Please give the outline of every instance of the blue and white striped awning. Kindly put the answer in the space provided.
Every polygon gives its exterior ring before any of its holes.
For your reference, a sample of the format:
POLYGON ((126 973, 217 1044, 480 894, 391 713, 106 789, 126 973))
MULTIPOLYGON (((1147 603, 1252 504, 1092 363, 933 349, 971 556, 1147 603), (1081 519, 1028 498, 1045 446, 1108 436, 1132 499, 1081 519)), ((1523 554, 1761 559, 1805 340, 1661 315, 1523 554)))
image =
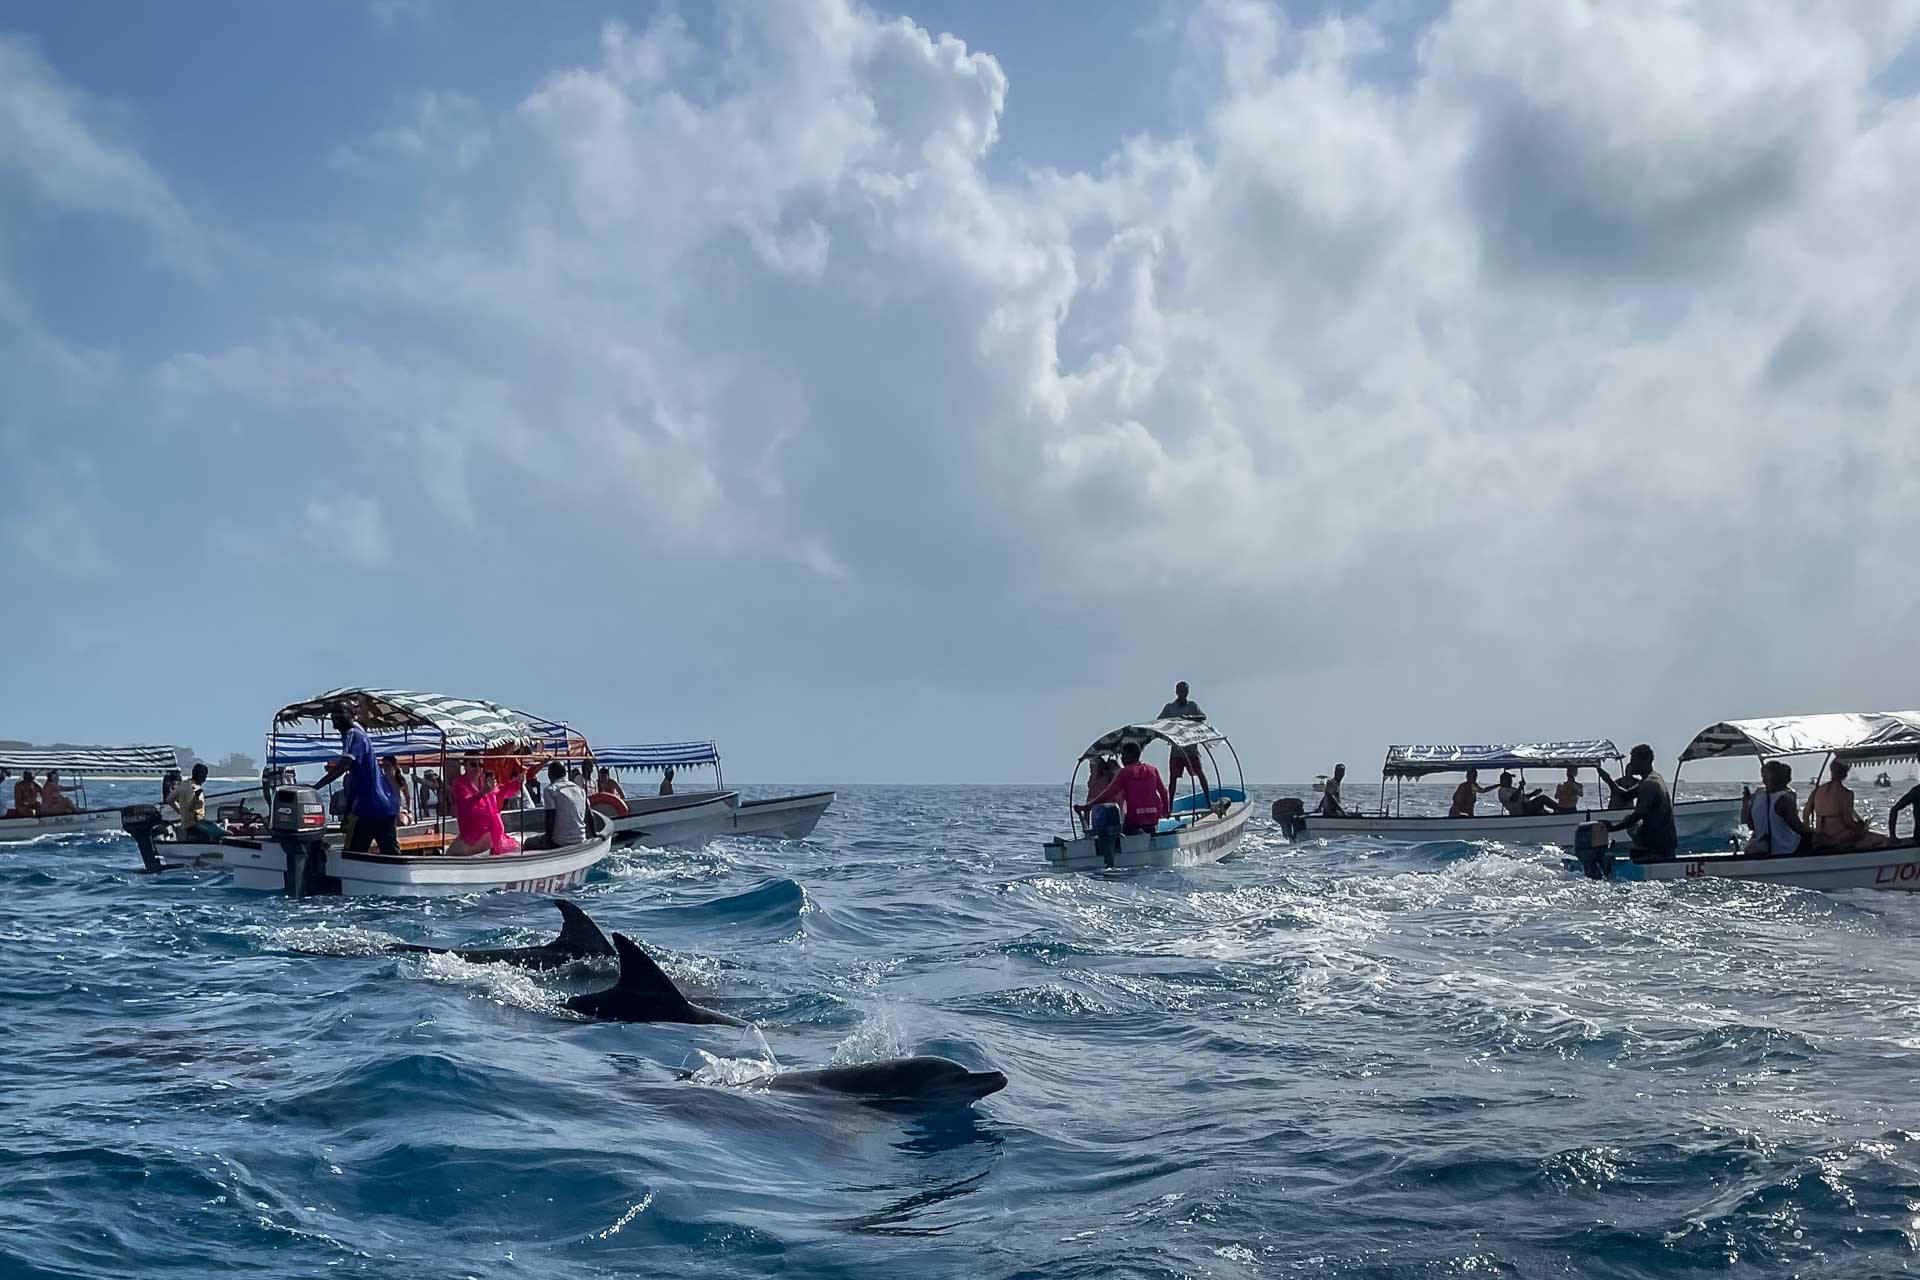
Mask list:
POLYGON ((1617 747, 1608 739, 1532 743, 1469 745, 1390 745, 1383 769, 1384 777, 1417 777, 1435 773, 1458 773, 1470 769, 1522 769, 1530 767, 1589 767, 1622 757, 1617 747))
MULTIPOLYGON (((267 739, 268 767, 290 767, 308 764, 324 764, 340 758, 343 749, 340 735, 336 732, 313 733, 278 731, 267 739)), ((428 729, 382 729, 368 731, 376 757, 439 754, 443 749, 440 734, 428 729)), ((540 737, 525 744, 523 749, 536 754, 545 752, 562 761, 581 760, 592 753, 577 737, 571 736, 565 726, 529 717, 540 737)), ((448 749, 458 749, 459 744, 449 740, 448 749)))
POLYGON ((715 743, 707 740, 662 744, 638 744, 596 748, 594 758, 598 766, 652 770, 676 767, 719 764, 719 754, 715 743))
POLYGON ((369 730, 426 730, 443 739, 445 748, 467 750, 541 743, 553 724, 488 701, 393 689, 342 688, 284 708, 274 717, 274 725, 292 725, 304 720, 326 721, 336 703, 348 706, 361 726, 369 730))
POLYGON ((93 747, 17 748, 0 750, 0 768, 38 773, 49 769, 69 771, 76 774, 104 775, 108 774, 159 775, 178 767, 176 749, 171 746, 141 746, 137 747, 93 747))
POLYGON ((1720 722, 1702 729, 1681 753, 1682 760, 1756 755, 1765 758, 1788 755, 1831 753, 1849 762, 1891 762, 1920 758, 1920 710, 1853 713, 1830 713, 1720 722))

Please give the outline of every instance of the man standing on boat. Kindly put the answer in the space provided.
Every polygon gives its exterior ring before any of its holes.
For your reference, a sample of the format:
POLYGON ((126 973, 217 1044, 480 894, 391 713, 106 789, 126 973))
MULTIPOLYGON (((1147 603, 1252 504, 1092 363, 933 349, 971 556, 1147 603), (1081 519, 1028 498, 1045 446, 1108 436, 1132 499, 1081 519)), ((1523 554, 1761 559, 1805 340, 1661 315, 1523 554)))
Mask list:
POLYGON ((1346 816, 1341 803, 1341 786, 1346 772, 1344 763, 1337 763, 1334 772, 1323 784, 1322 797, 1317 813, 1321 816, 1337 817, 1346 816))
POLYGON ((315 786, 322 788, 341 775, 348 775, 353 799, 353 826, 346 845, 347 853, 365 853, 377 842, 382 853, 394 857, 402 855, 397 834, 398 800, 379 765, 368 733, 355 722, 347 705, 335 704, 331 713, 334 726, 342 734, 343 754, 329 765, 315 786))
MULTIPOLYGON (((1209 785, 1203 768, 1200 749, 1196 746, 1172 746, 1170 753, 1170 766, 1167 786, 1170 793, 1176 790, 1183 773, 1190 772, 1194 775, 1210 808, 1212 803, 1209 785)), ((1208 718, 1199 706, 1190 699, 1188 682, 1181 680, 1176 683, 1174 700, 1165 704, 1159 714, 1159 719, 1178 719, 1203 722, 1208 718)))
POLYGON ((1677 834, 1674 822, 1672 797, 1665 779, 1653 769, 1654 755, 1651 745, 1639 744, 1631 750, 1625 774, 1639 780, 1632 783, 1616 783, 1602 768, 1595 766, 1599 775, 1616 796, 1629 797, 1634 809, 1625 819, 1607 824, 1610 831, 1632 830, 1631 856, 1637 861, 1671 859, 1677 850, 1677 834))

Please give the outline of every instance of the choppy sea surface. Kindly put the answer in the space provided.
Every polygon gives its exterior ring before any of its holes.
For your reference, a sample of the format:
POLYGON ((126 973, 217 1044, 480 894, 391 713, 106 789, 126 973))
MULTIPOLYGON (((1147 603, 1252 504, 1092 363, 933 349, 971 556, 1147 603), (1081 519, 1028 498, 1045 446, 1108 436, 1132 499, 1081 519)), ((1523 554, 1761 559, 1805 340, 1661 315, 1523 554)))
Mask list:
POLYGON ((292 901, 227 889, 218 874, 146 877, 124 836, 75 836, 0 848, 0 1278, 242 1274, 255 1277, 1256 1276, 1887 1276, 1912 1270, 1920 1237, 1920 901, 1903 894, 1830 894, 1720 882, 1588 883, 1540 847, 1283 842, 1265 816, 1272 798, 1305 789, 1263 788, 1241 853, 1197 871, 1070 875, 1044 871, 1037 843, 1064 824, 1059 788, 853 788, 806 842, 719 840, 700 850, 621 853, 577 896, 599 922, 639 937, 692 996, 755 1021, 759 1030, 582 1024, 556 1006, 578 984, 446 959, 367 954, 381 939, 497 945, 551 937, 559 915, 540 897, 292 901), (918 1051, 1006 1071, 1010 1087, 968 1109, 903 1114, 773 1094, 739 1083, 768 1069, 861 1061, 918 1051))

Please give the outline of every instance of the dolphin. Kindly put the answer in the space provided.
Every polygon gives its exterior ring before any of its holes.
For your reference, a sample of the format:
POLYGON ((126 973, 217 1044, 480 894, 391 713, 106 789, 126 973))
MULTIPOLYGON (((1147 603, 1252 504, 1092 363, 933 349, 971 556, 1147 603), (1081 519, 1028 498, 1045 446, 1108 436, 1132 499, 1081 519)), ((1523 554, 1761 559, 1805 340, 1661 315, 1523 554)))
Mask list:
POLYGON ((612 937, 621 968, 614 986, 567 999, 563 1005, 572 1011, 597 1020, 632 1022, 663 1022, 744 1027, 749 1024, 732 1016, 690 1003, 650 956, 630 938, 617 932, 612 937))
POLYGON ((615 947, 583 909, 565 899, 555 899, 554 903, 563 917, 561 932, 551 941, 534 946, 505 948, 452 949, 405 943, 389 944, 383 949, 388 952, 427 954, 448 954, 472 963, 502 963, 535 970, 559 969, 577 963, 614 958, 615 947))
POLYGON ((781 1073, 747 1083, 777 1092, 821 1096, 838 1096, 880 1106, 967 1104, 1007 1087, 1008 1076, 997 1070, 975 1071, 947 1058, 936 1056, 916 1056, 849 1066, 781 1073))

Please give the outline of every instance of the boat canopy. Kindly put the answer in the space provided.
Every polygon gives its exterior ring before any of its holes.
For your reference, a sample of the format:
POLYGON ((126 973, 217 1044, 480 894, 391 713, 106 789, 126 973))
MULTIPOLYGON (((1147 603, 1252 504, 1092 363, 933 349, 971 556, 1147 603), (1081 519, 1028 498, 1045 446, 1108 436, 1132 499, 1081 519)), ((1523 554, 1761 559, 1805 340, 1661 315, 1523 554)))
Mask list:
POLYGON ((363 729, 427 731, 433 750, 514 747, 538 749, 574 739, 563 725, 482 700, 390 689, 342 688, 284 707, 274 718, 274 737, 280 737, 279 726, 306 720, 326 720, 335 704, 345 703, 363 729))
POLYGON ((1154 740, 1164 741, 1175 747, 1201 746, 1225 740, 1225 735, 1203 720, 1175 718, 1163 718, 1141 723, 1126 725, 1104 734, 1087 748, 1079 758, 1087 760, 1114 753, 1126 742, 1133 742, 1143 746, 1154 740))
POLYGON ((77 747, 0 749, 0 768, 25 771, 66 770, 78 774, 125 774, 158 776, 179 767, 176 749, 171 746, 141 746, 137 747, 77 747))
POLYGON ((1829 753, 1847 762, 1892 761, 1920 758, 1920 711, 1904 711, 1822 714, 1719 722, 1699 731, 1680 755, 1681 760, 1745 756, 1764 757, 1829 753))
POLYGON ((1472 769, 1506 769, 1536 767, 1594 767, 1604 762, 1623 758, 1613 742, 1603 739, 1533 743, 1473 745, 1390 745, 1383 768, 1383 777, 1409 778, 1438 773, 1456 773, 1472 769))
POLYGON ((710 741, 690 741, 674 743, 604 746, 596 749, 594 759, 598 765, 611 768, 627 768, 645 770, 663 770, 668 767, 718 765, 720 759, 716 744, 710 741))

